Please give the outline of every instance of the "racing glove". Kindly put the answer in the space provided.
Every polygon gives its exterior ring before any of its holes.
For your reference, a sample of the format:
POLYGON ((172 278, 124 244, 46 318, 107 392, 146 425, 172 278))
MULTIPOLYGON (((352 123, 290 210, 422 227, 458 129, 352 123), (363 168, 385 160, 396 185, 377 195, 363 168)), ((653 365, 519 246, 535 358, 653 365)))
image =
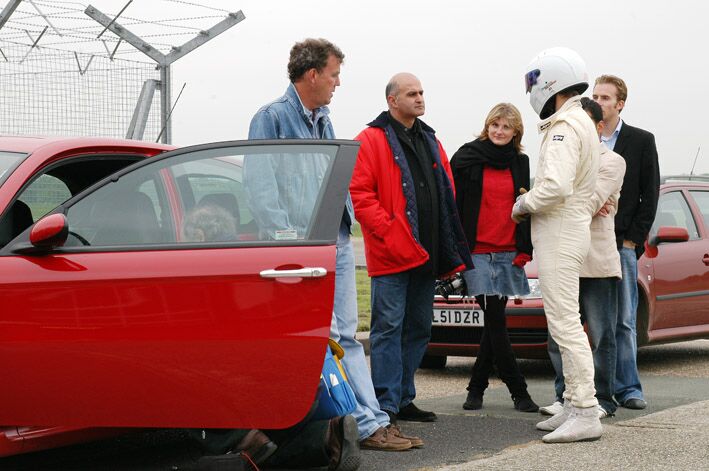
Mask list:
POLYGON ((526 194, 520 194, 517 198, 513 206, 512 210, 511 217, 514 222, 518 224, 524 220, 529 217, 529 213, 524 204, 526 194))

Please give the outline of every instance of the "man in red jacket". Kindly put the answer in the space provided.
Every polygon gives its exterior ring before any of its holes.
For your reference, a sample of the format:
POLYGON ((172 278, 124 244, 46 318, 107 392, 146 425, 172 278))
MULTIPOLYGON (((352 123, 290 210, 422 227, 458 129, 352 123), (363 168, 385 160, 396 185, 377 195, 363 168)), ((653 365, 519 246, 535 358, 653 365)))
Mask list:
POLYGON ((371 279, 372 313, 370 338, 372 379, 381 409, 390 415, 391 420, 436 421, 436 413, 421 410, 412 403, 415 397, 414 374, 420 363, 430 338, 435 277, 473 266, 456 208, 450 166, 444 150, 431 128, 417 118, 425 113, 423 90, 419 80, 413 74, 401 73, 394 76, 386 86, 387 111, 383 112, 356 137, 361 144, 350 188, 356 216, 362 227, 368 271, 371 279))

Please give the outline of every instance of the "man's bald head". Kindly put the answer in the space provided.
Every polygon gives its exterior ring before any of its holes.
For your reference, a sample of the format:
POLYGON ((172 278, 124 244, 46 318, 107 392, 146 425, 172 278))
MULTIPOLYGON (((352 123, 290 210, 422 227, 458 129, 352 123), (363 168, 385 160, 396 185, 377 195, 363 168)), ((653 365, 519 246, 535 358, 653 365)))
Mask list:
POLYGON ((394 96, 399 92, 401 87, 401 83, 405 81, 414 81, 420 84, 420 82, 416 76, 410 73, 405 72, 401 72, 393 76, 388 83, 385 90, 385 97, 394 96))
POLYGON ((412 126, 416 118, 425 114, 425 102, 423 96, 423 89, 419 80, 416 76, 410 73, 398 73, 392 77, 386 87, 387 103, 391 116, 408 128, 412 126))

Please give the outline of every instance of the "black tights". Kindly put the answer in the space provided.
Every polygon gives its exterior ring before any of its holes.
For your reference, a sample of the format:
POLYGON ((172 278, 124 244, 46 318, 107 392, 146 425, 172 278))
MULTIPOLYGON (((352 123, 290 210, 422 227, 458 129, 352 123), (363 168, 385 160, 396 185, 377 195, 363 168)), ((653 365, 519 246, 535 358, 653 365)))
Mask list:
POLYGON ((481 396, 489 384, 488 379, 493 371, 493 362, 497 369, 499 378, 505 383, 513 398, 524 398, 529 397, 525 380, 519 369, 510 341, 506 326, 505 309, 508 297, 478 295, 476 300, 484 312, 484 325, 482 337, 480 344, 480 350, 473 368, 468 390, 481 396))

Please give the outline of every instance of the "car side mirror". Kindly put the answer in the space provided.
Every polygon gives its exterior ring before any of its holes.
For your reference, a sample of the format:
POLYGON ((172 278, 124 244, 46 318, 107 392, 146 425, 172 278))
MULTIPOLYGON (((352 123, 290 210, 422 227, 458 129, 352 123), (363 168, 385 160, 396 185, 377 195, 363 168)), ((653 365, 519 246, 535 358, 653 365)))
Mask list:
POLYGON ((63 246, 67 239, 68 235, 68 223, 65 215, 60 213, 50 215, 40 220, 31 228, 30 235, 30 242, 34 247, 42 249, 52 249, 63 246))
POLYGON ((63 246, 67 239, 69 232, 67 220, 64 214, 56 213, 43 218, 33 225, 30 230, 30 243, 22 242, 13 247, 12 252, 17 254, 38 255, 48 252, 55 248, 63 246))
POLYGON ((685 242, 689 240, 689 235, 687 229, 682 227, 668 226, 661 226, 658 230, 656 235, 651 238, 650 244, 656 246, 660 243, 668 243, 685 242))

